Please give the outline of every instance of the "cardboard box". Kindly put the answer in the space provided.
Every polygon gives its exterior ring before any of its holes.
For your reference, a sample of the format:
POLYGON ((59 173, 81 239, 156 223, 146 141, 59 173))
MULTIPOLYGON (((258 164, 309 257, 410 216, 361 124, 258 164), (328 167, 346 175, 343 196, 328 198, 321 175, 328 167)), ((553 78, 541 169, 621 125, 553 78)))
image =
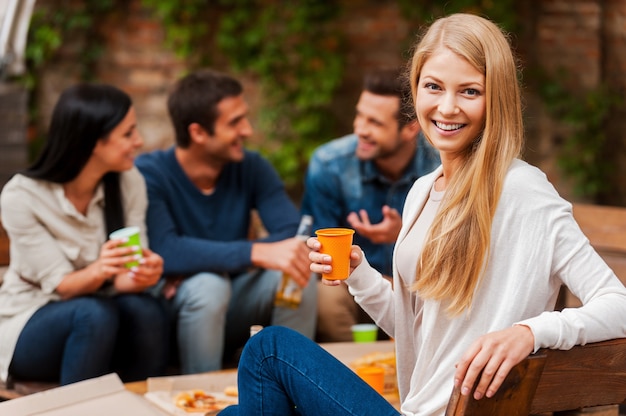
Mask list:
MULTIPOLYGON (((201 374, 151 378, 147 379, 147 393, 143 396, 128 391, 116 373, 68 385, 0 403, 0 415, 15 416, 109 416, 113 415, 120 416, 130 415, 135 416, 162 416, 186 414, 177 410, 173 400, 177 393, 184 390, 201 389, 221 399, 236 403, 236 398, 224 395, 224 388, 237 385, 237 373, 235 369, 201 374)), ((383 353, 393 351, 394 343, 389 341, 369 343, 330 343, 320 345, 346 365, 367 354, 379 352, 383 353)))
MULTIPOLYGON (((224 370, 222 371, 193 375, 148 378, 147 383, 147 392, 144 397, 169 415, 178 415, 185 414, 177 409, 173 400, 180 391, 200 389, 220 400, 233 404, 237 402, 237 398, 224 395, 225 388, 237 385, 237 370, 224 370)), ((341 343, 326 343, 320 345, 340 361, 348 366, 354 361, 368 354, 379 353, 388 353, 394 351, 394 343, 389 341, 367 343, 355 343, 351 342, 341 343)), ((397 399, 395 376, 395 371, 389 376, 393 379, 390 396, 384 396, 394 404, 397 399)))
POLYGON ((163 416, 168 415, 140 396, 125 389, 124 385, 116 373, 103 376, 68 385, 0 403, 0 415, 15 416, 107 416, 116 415, 121 416, 125 415, 142 416, 163 416))
POLYGON ((177 395, 182 391, 187 391, 199 389, 213 396, 220 401, 223 407, 228 405, 237 403, 237 397, 227 396, 224 392, 227 387, 237 387, 237 371, 233 369, 194 375, 189 375, 151 378, 147 379, 147 391, 144 395, 145 399, 165 412, 169 415, 181 415, 190 414, 180 410, 176 407, 174 402, 177 395))

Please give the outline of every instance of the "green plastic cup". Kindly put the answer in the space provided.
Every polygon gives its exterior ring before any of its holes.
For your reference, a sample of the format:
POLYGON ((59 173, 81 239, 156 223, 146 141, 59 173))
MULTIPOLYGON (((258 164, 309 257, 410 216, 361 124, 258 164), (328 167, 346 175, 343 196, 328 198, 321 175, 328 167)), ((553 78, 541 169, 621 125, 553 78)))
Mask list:
MULTIPOLYGON (((126 239, 125 243, 120 244, 121 247, 135 246, 139 249, 132 254, 142 256, 141 246, 140 239, 140 231, 139 227, 135 226, 130 227, 126 227, 112 232, 109 236, 110 239, 126 239)), ((133 261, 125 263, 125 267, 130 268, 140 265, 138 260, 133 260, 133 261)))
POLYGON ((351 327, 352 329, 353 338, 354 342, 360 343, 375 342, 377 339, 378 327, 374 324, 356 324, 351 327))

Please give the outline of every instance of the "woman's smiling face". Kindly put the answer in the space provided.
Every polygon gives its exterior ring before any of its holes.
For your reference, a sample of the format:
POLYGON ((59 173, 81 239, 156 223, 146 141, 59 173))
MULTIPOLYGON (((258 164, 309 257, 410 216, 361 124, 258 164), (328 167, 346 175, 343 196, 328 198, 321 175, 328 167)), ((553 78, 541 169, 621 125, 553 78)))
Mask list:
POLYGON ((425 62, 420 73, 416 91, 416 113, 422 129, 435 148, 440 151, 442 159, 455 158, 464 155, 466 150, 481 133, 484 128, 486 108, 485 91, 485 76, 475 68, 466 60, 445 47, 439 47, 425 62))

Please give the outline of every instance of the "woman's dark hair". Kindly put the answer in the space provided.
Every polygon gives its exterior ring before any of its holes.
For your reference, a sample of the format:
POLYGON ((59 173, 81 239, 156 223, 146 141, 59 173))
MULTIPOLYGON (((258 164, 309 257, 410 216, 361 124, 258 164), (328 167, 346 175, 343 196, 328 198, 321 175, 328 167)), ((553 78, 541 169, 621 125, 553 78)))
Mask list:
MULTIPOLYGON (((77 177, 91 156, 98 140, 105 139, 109 134, 126 116, 132 104, 130 97, 124 92, 110 85, 96 84, 78 84, 63 91, 53 111, 46 142, 41 153, 36 161, 21 174, 31 178, 45 180, 57 183, 66 183, 77 177)), ((118 172, 108 172, 103 179, 105 190, 105 218, 108 232, 123 227, 124 223, 118 172)))

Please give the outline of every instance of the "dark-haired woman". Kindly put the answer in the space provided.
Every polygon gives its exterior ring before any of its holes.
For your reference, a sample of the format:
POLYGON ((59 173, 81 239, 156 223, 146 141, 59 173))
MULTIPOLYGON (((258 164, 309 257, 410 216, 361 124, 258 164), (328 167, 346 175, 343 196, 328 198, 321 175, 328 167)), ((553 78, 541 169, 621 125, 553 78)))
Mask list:
POLYGON ((148 249, 144 219, 147 203, 146 189, 142 176, 134 167, 134 156, 143 141, 136 127, 136 116, 129 96, 115 87, 105 85, 79 84, 64 91, 54 109, 45 147, 37 161, 29 168, 13 177, 5 186, 0 196, 1 222, 9 235, 11 260, 0 291, 0 380, 9 378, 58 382, 67 384, 116 371, 125 382, 162 374, 166 363, 167 338, 164 312, 159 305, 145 290, 157 282, 162 272, 162 257, 148 249), (143 257, 138 266, 128 269, 123 264, 135 258, 132 247, 121 247, 122 240, 108 240, 109 233, 124 226, 138 226, 141 231, 143 257))

